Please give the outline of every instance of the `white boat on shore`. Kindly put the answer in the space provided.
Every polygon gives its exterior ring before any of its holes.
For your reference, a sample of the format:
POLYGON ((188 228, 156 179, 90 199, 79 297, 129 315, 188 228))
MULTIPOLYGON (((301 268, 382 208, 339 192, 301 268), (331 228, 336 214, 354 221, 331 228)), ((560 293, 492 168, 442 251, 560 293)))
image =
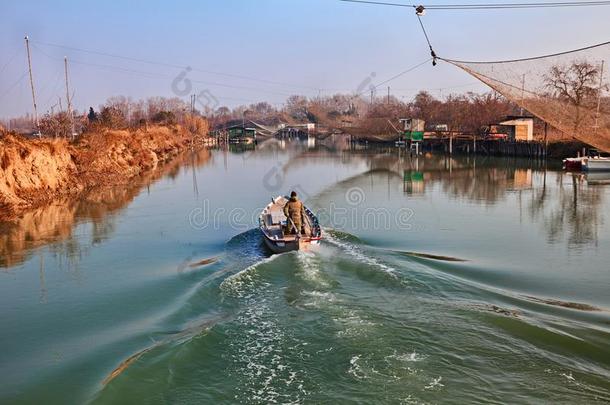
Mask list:
POLYGON ((285 234, 284 229, 286 228, 288 219, 283 212, 283 208, 288 201, 288 197, 278 196, 269 204, 264 208, 259 217, 259 226, 265 243, 268 248, 275 253, 282 253, 297 250, 306 250, 312 245, 319 245, 321 238, 321 228, 316 217, 311 210, 304 206, 305 215, 304 222, 304 234, 297 232, 294 234, 285 234))

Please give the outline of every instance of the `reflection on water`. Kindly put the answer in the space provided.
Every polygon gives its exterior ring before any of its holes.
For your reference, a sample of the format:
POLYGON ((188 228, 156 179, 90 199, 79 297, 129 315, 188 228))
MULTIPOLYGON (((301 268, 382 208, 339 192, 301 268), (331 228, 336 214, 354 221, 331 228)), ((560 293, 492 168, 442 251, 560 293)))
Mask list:
MULTIPOLYGON (((442 194, 451 199, 457 199, 477 204, 493 205, 516 195, 521 219, 525 214, 527 220, 537 223, 543 228, 550 243, 567 242, 568 247, 586 244, 593 244, 597 242, 598 227, 603 221, 603 210, 608 201, 604 201, 605 188, 599 186, 607 179, 610 183, 610 173, 596 173, 585 175, 568 173, 558 170, 557 162, 548 163, 540 160, 510 159, 498 159, 490 157, 480 157, 472 158, 461 156, 455 157, 428 154, 420 157, 411 157, 396 149, 390 149, 379 155, 376 151, 360 151, 359 157, 367 161, 371 172, 386 172, 390 175, 402 178, 404 195, 414 197, 425 194, 428 188, 440 187, 442 194), (548 164, 553 165, 553 170, 549 170, 548 164)), ((308 153, 300 157, 301 161, 306 161, 312 154, 308 153)))
MULTIPOLYGON (((603 173, 580 175, 558 171, 555 163, 554 171, 548 170, 546 161, 515 159, 497 159, 489 157, 455 157, 428 154, 414 158, 397 148, 354 150, 340 150, 319 145, 315 148, 309 147, 294 156, 281 166, 282 176, 294 168, 305 167, 321 159, 339 159, 342 164, 362 160, 369 168, 369 172, 382 172, 402 178, 404 195, 413 197, 426 194, 427 188, 439 186, 446 197, 476 203, 492 205, 517 192, 520 214, 543 227, 551 244, 566 241, 569 247, 585 244, 595 244, 597 240, 597 227, 603 220, 603 187, 598 187, 610 181, 610 175, 603 173)), ((31 251, 40 246, 52 244, 52 250, 69 260, 77 258, 89 246, 100 243, 111 235, 115 227, 113 215, 131 202, 142 190, 163 176, 175 178, 181 169, 192 170, 193 195, 199 197, 199 187, 195 168, 208 163, 211 154, 207 149, 194 154, 190 153, 139 179, 137 183, 115 188, 94 189, 77 198, 57 200, 50 205, 30 211, 14 222, 0 224, 0 267, 8 268, 22 263, 31 251), (73 235, 74 227, 83 222, 90 222, 89 241, 85 244, 73 235)), ((260 145, 230 145, 229 151, 222 152, 225 161, 228 152, 243 155, 245 165, 251 156, 276 158, 281 151, 286 149, 286 142, 272 139, 260 145)))
MULTIPOLYGON (((211 156, 209 150, 202 150, 195 153, 187 153, 154 171, 146 174, 130 184, 117 187, 107 187, 91 190, 75 198, 66 198, 55 200, 52 204, 29 211, 14 221, 0 223, 0 267, 9 268, 17 265, 26 260, 30 252, 41 246, 51 244, 52 250, 68 260, 77 258, 89 246, 95 245, 110 237, 115 228, 113 215, 129 204, 145 188, 163 176, 176 177, 180 170, 187 170, 191 167, 195 176, 195 168, 207 164, 211 156), (84 222, 90 223, 89 239, 83 246, 82 235, 76 238, 73 232, 75 227, 84 222)), ((195 177, 193 183, 195 188, 197 184, 195 177)))
POLYGON ((378 149, 352 148, 331 137, 320 142, 296 144, 273 140, 255 146, 188 155, 133 185, 91 191, 77 200, 62 201, 27 214, 17 223, 1 225, 0 241, 0 304, 3 308, 0 365, 6 370, 0 392, 0 402, 17 403, 329 403, 355 401, 375 403, 442 403, 503 402, 507 396, 518 402, 601 402, 610 400, 610 298, 607 292, 610 231, 605 219, 610 203, 610 187, 601 176, 563 174, 553 162, 483 157, 427 155, 414 158, 395 148, 378 149), (254 222, 235 228, 228 214, 235 206, 256 214, 270 197, 297 187, 309 208, 348 207, 357 219, 343 227, 321 217, 326 234, 317 251, 268 256, 254 222), (371 208, 413 212, 407 227, 362 226, 363 212, 371 208), (213 227, 195 227, 189 219, 205 202, 220 219, 213 227))

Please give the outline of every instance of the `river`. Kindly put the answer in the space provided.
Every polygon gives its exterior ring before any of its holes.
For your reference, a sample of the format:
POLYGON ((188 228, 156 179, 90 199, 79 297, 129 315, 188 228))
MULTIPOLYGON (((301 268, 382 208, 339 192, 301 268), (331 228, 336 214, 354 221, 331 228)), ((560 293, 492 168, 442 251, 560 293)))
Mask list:
POLYGON ((557 163, 502 158, 430 155, 410 157, 396 148, 348 148, 271 140, 255 148, 206 151, 171 165, 157 175, 127 187, 94 191, 78 200, 62 201, 25 215, 18 223, 0 225, 0 403, 87 403, 455 403, 476 402, 519 403, 602 403, 610 400, 610 187, 602 177, 564 174, 557 163), (271 198, 294 189, 319 216, 325 237, 318 249, 272 256, 263 246, 256 225, 258 212, 271 198))

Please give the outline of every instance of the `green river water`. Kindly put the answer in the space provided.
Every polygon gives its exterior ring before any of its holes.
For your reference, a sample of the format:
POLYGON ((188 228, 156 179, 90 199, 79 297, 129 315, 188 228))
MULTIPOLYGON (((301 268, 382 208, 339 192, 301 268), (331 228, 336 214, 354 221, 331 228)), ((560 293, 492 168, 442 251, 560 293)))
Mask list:
POLYGON ((252 150, 204 151, 167 167, 154 178, 114 189, 94 191, 76 201, 61 201, 28 214, 17 223, 0 225, 0 403, 23 404, 362 403, 602 403, 610 401, 610 188, 604 175, 588 177, 563 173, 556 163, 482 157, 427 155, 412 159, 396 148, 346 150, 304 143, 285 144, 271 139, 252 150), (320 217, 325 238, 318 249, 274 256, 264 249, 256 223, 257 212, 274 197, 294 189, 320 217))

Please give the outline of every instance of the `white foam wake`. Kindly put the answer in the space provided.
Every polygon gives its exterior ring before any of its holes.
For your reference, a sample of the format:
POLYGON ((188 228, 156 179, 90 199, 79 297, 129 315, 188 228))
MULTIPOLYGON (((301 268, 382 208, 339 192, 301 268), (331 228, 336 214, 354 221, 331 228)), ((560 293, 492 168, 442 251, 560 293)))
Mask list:
POLYGON ((331 286, 331 284, 320 269, 320 258, 315 253, 303 251, 297 251, 296 255, 299 265, 297 275, 307 282, 321 288, 327 288, 331 286))
POLYGON ((220 285, 222 291, 235 293, 239 296, 243 295, 244 291, 244 287, 254 282, 255 272, 257 268, 274 260, 281 255, 274 255, 263 259, 226 278, 220 285))

